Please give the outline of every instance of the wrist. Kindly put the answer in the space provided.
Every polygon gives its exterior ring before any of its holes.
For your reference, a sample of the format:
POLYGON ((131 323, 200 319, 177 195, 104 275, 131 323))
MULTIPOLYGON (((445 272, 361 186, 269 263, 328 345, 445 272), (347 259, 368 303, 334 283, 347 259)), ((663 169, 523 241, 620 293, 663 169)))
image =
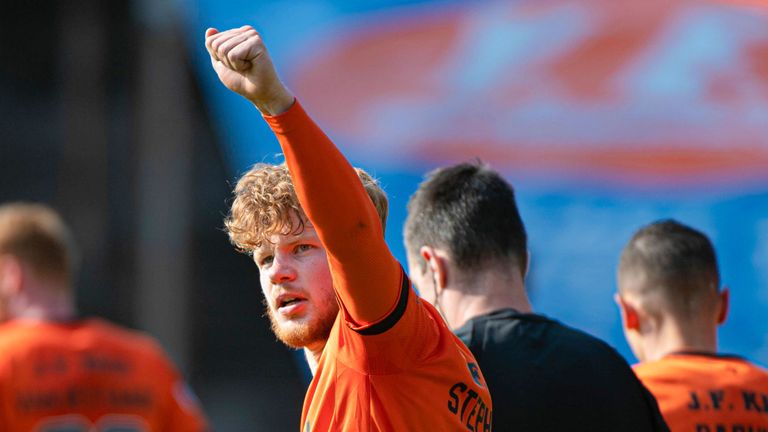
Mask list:
POLYGON ((295 98, 293 94, 284 87, 278 90, 278 91, 266 98, 251 101, 256 108, 260 111, 263 116, 276 116, 282 114, 291 108, 295 102, 295 98))

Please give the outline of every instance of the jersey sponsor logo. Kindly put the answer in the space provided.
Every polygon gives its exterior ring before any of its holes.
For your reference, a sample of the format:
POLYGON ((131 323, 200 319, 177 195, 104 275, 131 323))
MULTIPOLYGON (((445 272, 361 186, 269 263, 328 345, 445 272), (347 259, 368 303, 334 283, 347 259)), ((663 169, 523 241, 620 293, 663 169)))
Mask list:
POLYGON ((536 2, 474 2, 446 7, 443 2, 371 14, 368 21, 352 28, 337 28, 327 42, 313 41, 313 51, 292 71, 293 88, 341 144, 366 143, 359 156, 400 167, 409 163, 415 168, 477 157, 494 162, 495 167, 535 176, 544 174, 617 179, 625 183, 664 187, 672 180, 689 184, 762 181, 768 176, 768 146, 768 31, 764 12, 719 1, 632 2, 617 8, 614 0, 587 0, 576 2, 544 0, 536 2), (392 73, 391 64, 398 64, 398 73, 392 73))
POLYGON ((476 363, 468 362, 467 365, 471 375, 475 383, 482 388, 486 388, 483 382, 481 377, 479 368, 477 364, 476 363))
POLYGON ((468 431, 477 432, 487 432, 491 431, 492 417, 492 410, 488 407, 480 394, 463 382, 457 382, 449 389, 448 396, 447 407, 450 412, 458 417, 460 422, 468 431))

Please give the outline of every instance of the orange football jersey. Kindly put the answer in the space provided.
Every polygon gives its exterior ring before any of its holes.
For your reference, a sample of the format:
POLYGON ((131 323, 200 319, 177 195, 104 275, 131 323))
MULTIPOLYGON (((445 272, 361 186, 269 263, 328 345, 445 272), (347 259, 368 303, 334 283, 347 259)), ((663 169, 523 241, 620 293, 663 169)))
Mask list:
POLYGON ((471 352, 447 327, 437 310, 417 297, 404 273, 386 245, 380 220, 356 173, 339 151, 296 102, 286 113, 266 119, 279 139, 301 204, 326 249, 334 287, 341 307, 305 398, 301 425, 303 431, 490 431, 492 416, 491 398, 482 375, 471 352))
POLYGON ((761 368, 739 357, 722 355, 690 353, 670 354, 659 361, 640 363, 633 368, 640 379, 656 398, 662 413, 672 432, 768 432, 768 372, 761 368))
POLYGON ((302 422, 306 431, 490 431, 492 418, 491 399, 483 377, 471 352, 448 329, 437 311, 429 304, 420 300, 407 284, 406 278, 406 304, 404 314, 390 329, 378 334, 362 334, 346 324, 341 313, 334 326, 305 399, 302 422))
POLYGON ((156 342, 148 336, 96 319, 62 323, 16 320, 0 325, 0 431, 27 432, 107 432, 182 431, 197 432, 207 430, 206 421, 195 398, 156 342))

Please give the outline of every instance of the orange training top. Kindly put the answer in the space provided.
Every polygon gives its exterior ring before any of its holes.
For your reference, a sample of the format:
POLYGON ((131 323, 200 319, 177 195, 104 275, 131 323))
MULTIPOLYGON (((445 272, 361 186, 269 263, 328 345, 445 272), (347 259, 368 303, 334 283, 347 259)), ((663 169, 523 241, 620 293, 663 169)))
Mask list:
POLYGON ((0 431, 27 432, 50 432, 59 431, 84 432, 121 431, 125 432, 162 431, 196 432, 207 430, 206 421, 195 399, 155 341, 139 333, 121 328, 102 320, 93 319, 66 323, 50 323, 35 321, 11 321, 0 325, 0 431))
POLYGON ((306 396, 302 416, 302 431, 491 431, 491 399, 483 377, 472 354, 448 328, 436 310, 416 296, 408 279, 386 245, 380 220, 356 173, 339 151, 296 102, 286 113, 266 119, 279 139, 302 207, 315 228, 327 252, 334 285, 341 308, 306 396))
POLYGON ((662 413, 672 432, 768 432, 768 371, 761 368, 739 357, 722 355, 691 353, 670 354, 658 361, 640 363, 633 368, 640 379, 656 398, 662 413))

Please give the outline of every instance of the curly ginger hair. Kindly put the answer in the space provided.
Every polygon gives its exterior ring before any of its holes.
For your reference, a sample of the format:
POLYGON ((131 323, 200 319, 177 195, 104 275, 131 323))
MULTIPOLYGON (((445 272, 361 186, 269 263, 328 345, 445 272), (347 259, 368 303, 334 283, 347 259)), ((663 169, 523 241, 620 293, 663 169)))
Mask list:
MULTIPOLYGON (((232 244, 241 252, 250 253, 261 246, 274 233, 289 234, 297 234, 303 231, 307 218, 299 202, 287 167, 284 163, 277 165, 260 163, 255 165, 239 179, 233 192, 234 200, 229 213, 224 222, 226 231, 232 244)), ((355 169, 374 205, 384 229, 388 213, 388 201, 385 193, 374 178, 360 168, 355 169)))

